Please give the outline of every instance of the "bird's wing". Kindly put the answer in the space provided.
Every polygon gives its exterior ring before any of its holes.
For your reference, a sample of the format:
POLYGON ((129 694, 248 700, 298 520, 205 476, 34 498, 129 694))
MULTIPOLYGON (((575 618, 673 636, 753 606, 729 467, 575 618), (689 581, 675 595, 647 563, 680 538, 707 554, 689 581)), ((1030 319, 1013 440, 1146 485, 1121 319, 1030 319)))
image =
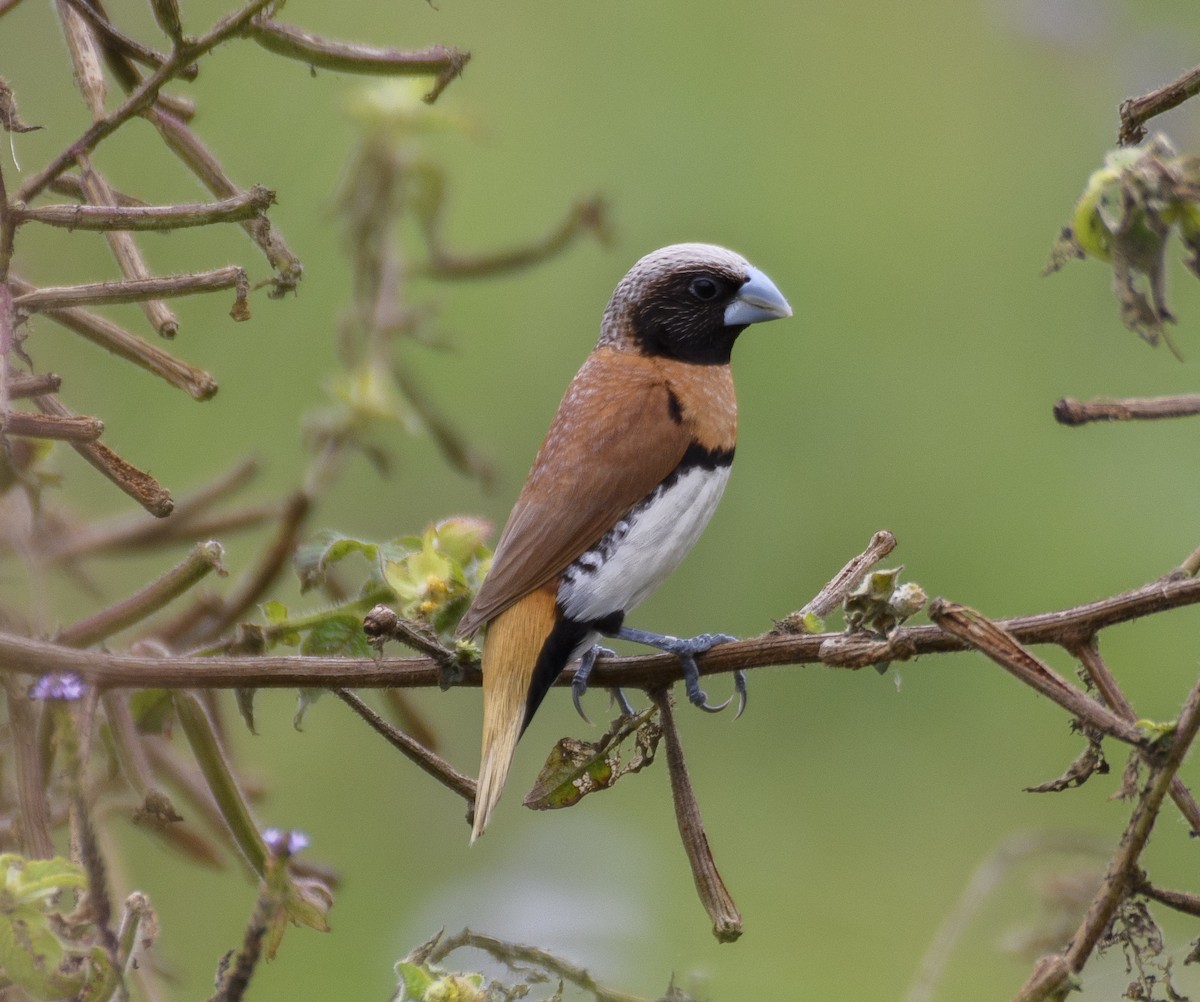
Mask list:
POLYGON ((530 592, 546 584, 590 548, 636 504, 653 491, 677 466, 695 437, 689 421, 683 420, 665 377, 653 358, 626 354, 616 363, 613 351, 601 348, 594 352, 569 387, 498 543, 492 568, 457 631, 468 636, 530 592))

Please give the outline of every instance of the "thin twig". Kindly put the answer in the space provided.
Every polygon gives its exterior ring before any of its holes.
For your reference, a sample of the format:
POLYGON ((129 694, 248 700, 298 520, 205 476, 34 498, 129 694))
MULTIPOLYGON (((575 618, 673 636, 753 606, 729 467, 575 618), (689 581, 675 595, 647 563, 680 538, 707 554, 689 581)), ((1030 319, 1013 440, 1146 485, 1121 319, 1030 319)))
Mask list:
POLYGON ((25 398, 58 392, 61 386, 61 378, 56 374, 50 373, 31 375, 17 375, 10 378, 7 384, 7 394, 9 400, 25 398))
POLYGON ((259 462, 251 456, 197 490, 177 500, 170 520, 148 519, 139 513, 126 514, 104 521, 92 522, 42 542, 38 553, 44 560, 64 561, 95 553, 128 551, 161 545, 165 542, 183 539, 192 542, 200 538, 212 538, 220 534, 213 528, 219 524, 223 531, 257 523, 280 515, 278 504, 257 506, 247 511, 234 511, 224 518, 215 515, 211 520, 201 521, 200 517, 209 509, 245 486, 259 471, 259 462))
POLYGON ((810 614, 823 618, 842 603, 848 592, 859 584, 867 570, 894 550, 897 543, 894 535, 888 529, 876 532, 865 550, 851 560, 803 607, 780 620, 771 631, 773 635, 805 632, 804 623, 810 614))
POLYGON ((15 297, 14 304, 18 309, 30 313, 88 305, 139 302, 165 296, 170 297, 221 291, 239 287, 244 295, 248 282, 244 270, 237 266, 227 266, 207 272, 83 284, 75 286, 39 288, 15 297))
POLYGON ((394 639, 414 650, 427 655, 446 668, 457 662, 455 652, 442 643, 434 630, 426 625, 400 617, 388 606, 380 604, 372 608, 364 618, 363 627, 368 636, 374 640, 394 639))
POLYGON ((1029 686, 1052 700, 1091 727, 1139 748, 1146 748, 1151 741, 1146 734, 1102 704, 1081 692, 1021 645, 1011 634, 973 609, 938 598, 929 607, 929 615, 939 627, 964 640, 1029 686))
MULTIPOLYGON (((152 69, 158 69, 166 62, 167 57, 144 46, 120 31, 86 0, 66 0, 81 15, 101 34, 103 43, 112 47, 116 52, 125 57, 152 69)), ((176 74, 178 78, 190 81, 196 79, 199 69, 194 63, 180 68, 176 74)))
POLYGON ((45 189, 49 183, 76 163, 80 153, 88 153, 120 127, 126 121, 150 108, 162 87, 186 66, 230 37, 242 32, 251 19, 275 0, 252 0, 244 7, 220 20, 209 32, 192 42, 178 46, 166 62, 142 82, 119 107, 96 121, 39 172, 28 179, 18 192, 17 200, 28 203, 45 189))
POLYGON ((221 563, 223 548, 215 540, 196 545, 188 556, 179 564, 132 596, 83 620, 63 629, 56 638, 56 642, 73 647, 86 647, 99 642, 157 612, 213 572, 224 573, 221 563))
MULTIPOLYGON (((161 378, 199 400, 208 400, 217 392, 218 384, 211 374, 174 357, 157 346, 146 342, 104 317, 79 308, 45 309, 40 314, 97 345, 161 378)), ((18 294, 28 294, 36 291, 36 286, 10 275, 9 283, 18 294)))
POLYGON ((104 430, 103 422, 94 417, 74 415, 61 417, 53 415, 39 415, 16 411, 11 411, 0 419, 0 429, 5 434, 35 438, 76 442, 93 442, 101 436, 104 430))
POLYGON ((1172 734, 1165 741, 1165 754, 1158 755, 1152 765, 1140 797, 1118 846, 1110 861, 1101 886, 1065 953, 1040 960, 1029 980, 1015 998, 1013 1002, 1040 1002, 1047 999, 1063 1002, 1071 988, 1070 977, 1080 971, 1101 939, 1118 908, 1136 885, 1137 863, 1145 846, 1171 782, 1200 729, 1200 680, 1189 693, 1172 734))
POLYGON ((256 184, 249 190, 219 201, 152 206, 90 205, 57 204, 29 207, 16 205, 14 212, 18 222, 32 221, 71 230, 92 230, 169 231, 175 229, 248 220, 264 212, 275 201, 275 192, 256 184))
MULTIPOLYGON (((173 509, 173 502, 169 492, 164 488, 149 474, 133 466, 101 442, 71 442, 72 447, 95 468, 153 515, 160 518, 169 515, 173 509)), ((34 398, 38 408, 45 413, 60 417, 70 417, 72 413, 51 394, 34 398)))
POLYGON ((1134 145, 1146 137, 1145 123, 1152 118, 1177 106, 1200 92, 1200 65, 1170 83, 1140 96, 1126 99, 1119 108, 1120 123, 1118 141, 1120 145, 1134 145))
POLYGON ((186 637, 175 637, 175 642, 190 646, 211 642, 233 626, 256 602, 260 601, 288 564, 294 553, 301 529, 312 507, 312 499, 303 491, 294 494, 285 502, 280 513, 274 538, 259 558, 254 568, 226 597, 217 611, 199 624, 197 629, 186 637))
POLYGON ((329 39, 312 34, 294 26, 281 23, 260 15, 252 20, 247 34, 268 51, 305 63, 309 66, 341 72, 380 75, 433 75, 437 78, 436 89, 439 94, 451 80, 461 74, 470 58, 470 53, 440 45, 414 51, 375 47, 359 43, 329 39))
MULTIPOLYGON (((80 176, 72 174, 63 174, 50 183, 47 189, 57 194, 68 196, 80 201, 87 201, 80 176)), ((144 207, 150 204, 141 199, 109 186, 118 207, 144 207)), ((25 206, 23 211, 29 211, 29 207, 25 206)))
POLYGON ((687 769, 681 742, 674 719, 670 689, 653 690, 649 695, 658 709, 663 731, 673 800, 680 837, 689 862, 698 895, 713 924, 713 935, 722 943, 736 941, 742 934, 742 918, 718 871, 710 849, 699 808, 687 769))
POLYGON ((472 778, 459 772, 444 760, 406 734, 391 725, 355 694, 345 688, 336 688, 332 691, 373 729, 425 772, 462 798, 470 805, 474 802, 477 784, 472 778))
POLYGON ((533 966, 560 978, 593 995, 597 1002, 647 1002, 647 1000, 602 986, 586 969, 535 947, 508 942, 465 928, 453 936, 438 936, 415 962, 438 964, 457 949, 469 948, 482 950, 514 971, 523 966, 533 966))
MULTIPOLYGON (((104 117, 106 98, 106 83, 93 30, 78 11, 65 0, 57 0, 57 8, 75 70, 74 77, 85 102, 91 109, 94 121, 104 117)), ((121 230, 105 230, 104 236, 122 273, 127 280, 137 281, 147 279, 150 271, 131 233, 121 230)), ((92 164, 90 151, 80 150, 76 157, 80 172, 80 182, 86 200, 93 205, 107 207, 116 206, 116 199, 106 179, 92 164)), ((178 318, 165 303, 155 298, 142 301, 142 309, 154 330, 162 337, 173 338, 178 330, 178 318)))
POLYGON ((1054 406, 1054 417, 1061 425, 1078 426, 1091 422, 1106 421, 1147 420, 1189 416, 1200 414, 1200 393, 1165 397, 1116 399, 1112 398, 1096 398, 1085 402, 1070 398, 1059 399, 1054 406))
POLYGON ((1138 870, 1134 875, 1131 892, 1141 895, 1194 918, 1200 918, 1200 895, 1158 887, 1150 882, 1143 871, 1138 870))
POLYGON ((467 279, 492 277, 532 266, 558 253, 584 233, 593 233, 602 244, 609 240, 607 214, 604 201, 596 196, 572 207, 564 221, 544 237, 525 245, 495 253, 475 255, 457 254, 444 249, 441 236, 441 200, 440 187, 431 207, 422 217, 430 258, 422 271, 430 276, 443 279, 467 279))
MULTIPOLYGON (((242 192, 227 176, 218 160, 181 118, 162 107, 156 105, 145 110, 144 115, 158 130, 165 144, 200 181, 208 190, 221 199, 236 197, 242 192)), ((290 249, 279 232, 264 214, 241 223, 242 227, 262 251, 277 275, 275 295, 282 295, 294 289, 302 277, 303 265, 290 249)))
MULTIPOLYGON (((1093 636, 1084 642, 1068 645, 1067 650, 1078 659, 1107 706, 1121 717, 1131 723, 1138 719, 1137 715, 1112 674, 1100 653, 1098 637, 1093 636)), ((1200 807, 1181 778, 1177 775, 1172 779, 1170 791, 1173 800, 1190 826, 1193 837, 1200 837, 1200 807)))

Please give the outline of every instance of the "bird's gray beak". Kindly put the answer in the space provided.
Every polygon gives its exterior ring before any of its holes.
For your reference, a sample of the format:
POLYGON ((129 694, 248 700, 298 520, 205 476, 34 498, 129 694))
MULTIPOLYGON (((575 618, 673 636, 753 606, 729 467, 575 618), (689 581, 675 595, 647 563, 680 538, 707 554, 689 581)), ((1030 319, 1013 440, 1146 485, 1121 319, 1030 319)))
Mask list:
POLYGON ((747 279, 724 313, 725 326, 742 326, 792 316, 792 309, 772 281, 760 270, 750 266, 747 279))

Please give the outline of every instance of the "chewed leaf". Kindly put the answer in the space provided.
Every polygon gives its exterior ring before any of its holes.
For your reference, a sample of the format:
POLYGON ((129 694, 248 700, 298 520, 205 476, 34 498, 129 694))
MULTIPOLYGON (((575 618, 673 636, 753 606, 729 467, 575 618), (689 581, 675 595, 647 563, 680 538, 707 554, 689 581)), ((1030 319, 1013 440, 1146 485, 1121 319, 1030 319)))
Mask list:
POLYGON ((656 710, 652 707, 632 717, 620 717, 597 742, 586 742, 571 738, 563 738, 555 746, 542 769, 533 788, 523 801, 524 805, 536 810, 558 809, 572 806, 589 794, 611 787, 625 774, 639 771, 653 761, 662 729, 655 718, 656 710), (620 747, 632 735, 633 744, 628 763, 621 764, 620 747))
POLYGON ((375 560, 377 551, 376 544, 348 537, 334 530, 324 530, 297 548, 293 563, 301 582, 301 590, 306 591, 321 584, 328 566, 355 552, 361 553, 369 560, 375 560))
POLYGON ((1186 264, 1200 276, 1200 240, 1200 156, 1178 154, 1164 135, 1156 135, 1138 147, 1114 149, 1107 154, 1103 166, 1090 175, 1085 189, 1075 205, 1070 226, 1064 228, 1055 243, 1044 274, 1052 273, 1074 258, 1090 257, 1110 265, 1113 274, 1112 289, 1117 298, 1122 322, 1153 346, 1163 340, 1178 357, 1179 353, 1165 326, 1175 321, 1166 299, 1166 254, 1171 233, 1176 231, 1187 253, 1186 264))

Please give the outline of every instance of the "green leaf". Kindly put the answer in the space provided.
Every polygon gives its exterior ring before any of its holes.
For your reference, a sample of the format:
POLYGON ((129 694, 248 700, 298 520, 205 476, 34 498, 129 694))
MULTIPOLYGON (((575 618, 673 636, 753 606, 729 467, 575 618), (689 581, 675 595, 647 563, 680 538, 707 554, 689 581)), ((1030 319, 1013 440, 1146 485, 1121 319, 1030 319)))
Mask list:
POLYGON ((119 970, 113 964, 106 949, 99 944, 89 950, 87 981, 82 992, 77 996, 80 1002, 105 1002, 113 997, 119 983, 119 970))
POLYGON ((62 968, 66 953, 63 944, 52 931, 49 916, 37 907, 27 904, 0 910, 0 967, 6 976, 39 999, 48 1000, 64 999, 78 994, 84 983, 84 973, 76 968, 69 976, 62 968))
POLYGON ((433 981, 430 975, 423 967, 404 961, 399 961, 395 966, 399 986, 403 992, 400 996, 398 1002, 423 1002, 429 988, 433 981))
POLYGON ((46 903, 66 889, 81 889, 87 886, 86 878, 81 867, 62 857, 56 857, 46 860, 30 860, 15 854, 2 854, 0 858, 0 873, 4 878, 3 897, 0 901, 10 902, 20 905, 46 903))
POLYGON ((360 553, 369 560, 375 561, 377 553, 377 545, 345 536, 335 530, 323 530, 314 537, 297 548, 293 561, 295 569, 300 579, 302 593, 322 583, 327 567, 352 553, 360 553))
POLYGON ((371 656, 372 651, 369 640, 363 630, 360 616, 349 614, 335 614, 313 626, 301 645, 301 654, 308 655, 341 656, 359 658, 371 656))

